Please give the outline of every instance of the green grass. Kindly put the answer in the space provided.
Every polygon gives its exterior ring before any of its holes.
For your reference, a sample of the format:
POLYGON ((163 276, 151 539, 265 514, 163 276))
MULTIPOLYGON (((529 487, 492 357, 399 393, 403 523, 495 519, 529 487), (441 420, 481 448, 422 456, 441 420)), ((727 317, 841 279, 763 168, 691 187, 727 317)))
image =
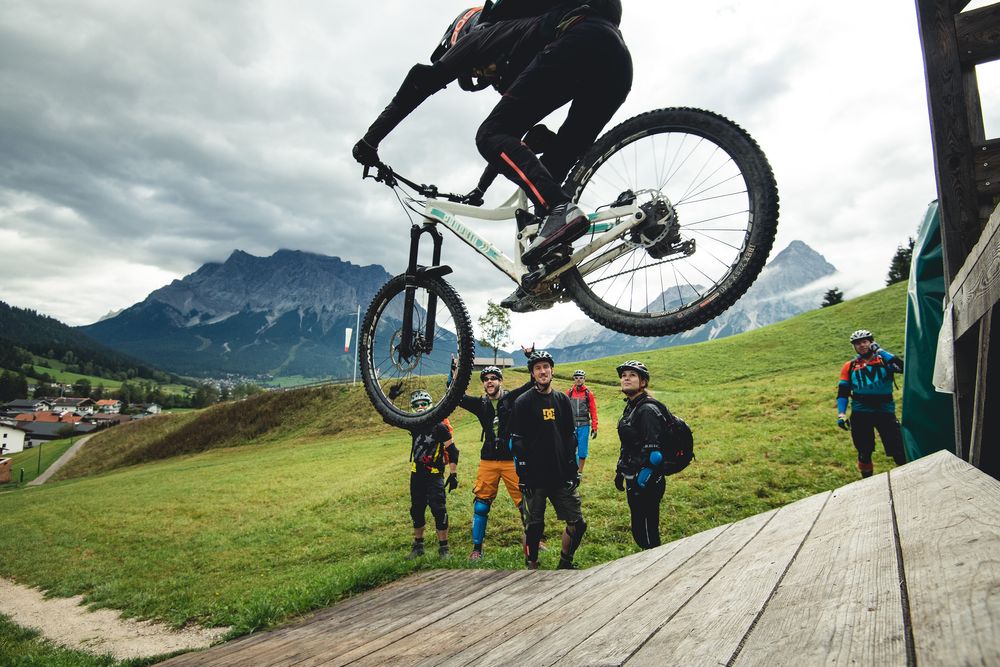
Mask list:
POLYGON ((21 479, 19 470, 24 469, 23 484, 32 481, 42 473, 80 438, 78 437, 59 440, 49 441, 17 453, 3 456, 11 459, 12 481, 8 484, 0 484, 0 491, 17 488, 21 479))
MULTIPOLYGON (((436 557, 404 561, 412 533, 407 512, 408 434, 380 423, 360 389, 341 386, 267 394, 235 404, 137 422, 101 433, 59 475, 59 481, 0 495, 0 508, 7 530, 0 532, 0 574, 60 596, 82 594, 91 605, 121 609, 129 616, 157 618, 175 624, 232 625, 236 635, 275 624, 419 569, 441 566, 436 557)), ((835 395, 840 366, 853 354, 846 335, 862 326, 873 329, 886 349, 901 352, 906 285, 898 285, 837 306, 811 312, 780 324, 729 339, 637 355, 652 368, 654 393, 693 426, 697 461, 668 482, 661 523, 665 541, 731 522, 857 479, 851 438, 835 427, 835 395)), ((557 367, 557 387, 568 387, 571 370, 583 366, 598 400, 601 429, 592 447, 581 492, 589 529, 576 559, 584 568, 635 552, 625 502, 611 482, 618 449, 615 427, 622 407, 614 366, 625 357, 557 367)), ((462 456, 459 467, 460 488, 448 497, 454 557, 447 566, 467 567, 472 488, 479 447, 479 422, 460 409, 451 417, 462 456)), ((518 513, 503 491, 491 514, 485 561, 475 567, 521 568, 518 513)), ((546 532, 549 543, 557 544, 560 526, 550 513, 546 532)), ((556 549, 542 554, 542 567, 555 567, 556 549)), ((527 380, 523 373, 509 372, 506 382, 512 387, 527 380)), ((877 472, 892 466, 881 453, 875 459, 877 472)))
POLYGON ((85 652, 67 649, 56 645, 40 637, 37 631, 18 627, 7 617, 0 614, 0 665, 7 667, 135 667, 152 664, 154 660, 128 660, 119 662, 110 656, 95 656, 85 652))

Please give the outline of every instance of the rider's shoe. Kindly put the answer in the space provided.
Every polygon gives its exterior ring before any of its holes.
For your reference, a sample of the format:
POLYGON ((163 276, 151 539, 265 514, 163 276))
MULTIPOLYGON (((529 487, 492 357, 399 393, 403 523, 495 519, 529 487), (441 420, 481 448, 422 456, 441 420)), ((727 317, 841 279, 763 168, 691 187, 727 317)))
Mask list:
POLYGON ((539 563, 537 560, 533 561, 530 560, 526 560, 526 569, 531 570, 539 570, 539 563))
POLYGON ((473 549, 468 558, 468 560, 473 561, 477 561, 482 559, 483 555, 482 551, 478 549, 473 549))
POLYGON ((554 207, 543 223, 538 235, 530 247, 522 254, 522 262, 526 265, 538 264, 547 252, 556 245, 569 244, 585 235, 589 227, 589 219, 574 203, 568 202, 554 207))
POLYGON ((535 299, 521 287, 519 287, 507 297, 503 299, 500 303, 502 307, 517 313, 524 313, 551 308, 554 302, 548 301, 543 302, 535 299))

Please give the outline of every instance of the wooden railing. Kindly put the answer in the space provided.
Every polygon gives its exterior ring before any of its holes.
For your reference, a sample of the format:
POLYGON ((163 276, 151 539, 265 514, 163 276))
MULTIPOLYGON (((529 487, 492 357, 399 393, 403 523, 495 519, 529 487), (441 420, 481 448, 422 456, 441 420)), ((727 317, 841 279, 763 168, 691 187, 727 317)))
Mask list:
MULTIPOLYGON (((969 0, 915 0, 926 73, 927 91, 940 210, 944 268, 953 315, 954 345, 956 455, 1000 479, 1000 391, 986 382, 994 337, 991 323, 1000 301, 1000 195, 1000 139, 986 139, 975 66, 1000 60, 1000 3, 963 12, 969 0)), ((994 346, 992 356, 998 356, 998 348, 994 346)))

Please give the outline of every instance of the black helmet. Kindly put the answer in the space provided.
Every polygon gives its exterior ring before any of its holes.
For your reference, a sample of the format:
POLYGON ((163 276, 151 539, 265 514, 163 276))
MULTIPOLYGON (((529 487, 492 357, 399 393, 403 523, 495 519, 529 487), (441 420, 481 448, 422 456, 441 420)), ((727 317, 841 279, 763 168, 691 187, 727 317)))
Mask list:
POLYGON ((448 27, 438 45, 432 53, 430 59, 432 63, 437 62, 459 39, 467 34, 478 24, 482 11, 482 7, 472 7, 460 13, 452 23, 448 27))
POLYGON ((480 377, 481 381, 485 380, 487 375, 492 374, 498 376, 502 381, 503 377, 502 370, 496 366, 487 366, 481 370, 480 377))
POLYGON ((635 372, 643 379, 649 382, 650 378, 650 374, 648 369, 644 363, 636 360, 629 360, 620 365, 616 369, 619 377, 621 377, 624 371, 631 370, 635 372))
POLYGON ((536 363, 543 361, 548 361, 553 368, 555 364, 553 357, 546 351, 542 350, 532 352, 527 361, 527 368, 530 373, 536 363))

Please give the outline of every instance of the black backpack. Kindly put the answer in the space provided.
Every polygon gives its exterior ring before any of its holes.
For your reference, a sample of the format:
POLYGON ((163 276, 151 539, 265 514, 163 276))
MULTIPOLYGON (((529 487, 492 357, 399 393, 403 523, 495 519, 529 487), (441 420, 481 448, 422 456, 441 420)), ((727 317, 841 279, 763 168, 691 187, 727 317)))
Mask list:
POLYGON ((666 435, 661 446, 665 459, 662 465, 664 475, 672 475, 686 468, 695 457, 693 449, 693 435, 692 431, 686 422, 678 417, 673 416, 674 422, 667 425, 666 435))

